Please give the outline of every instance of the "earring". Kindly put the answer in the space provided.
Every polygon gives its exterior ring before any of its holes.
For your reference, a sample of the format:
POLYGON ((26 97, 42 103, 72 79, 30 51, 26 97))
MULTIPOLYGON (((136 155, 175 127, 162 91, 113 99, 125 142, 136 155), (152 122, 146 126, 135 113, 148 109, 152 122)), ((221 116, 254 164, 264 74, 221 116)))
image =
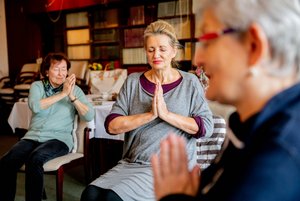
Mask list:
POLYGON ((257 68, 255 67, 253 67, 249 69, 249 75, 255 77, 259 74, 259 72, 257 68))

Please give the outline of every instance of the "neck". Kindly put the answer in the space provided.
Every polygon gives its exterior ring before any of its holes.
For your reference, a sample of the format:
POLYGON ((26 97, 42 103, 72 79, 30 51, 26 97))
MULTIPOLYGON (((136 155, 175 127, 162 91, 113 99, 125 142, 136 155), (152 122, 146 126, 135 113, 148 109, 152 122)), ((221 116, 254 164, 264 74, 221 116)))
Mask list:
POLYGON ((179 72, 175 69, 171 68, 172 69, 164 70, 153 70, 153 69, 145 73, 145 75, 151 82, 156 83, 159 81, 162 84, 166 84, 171 83, 179 79, 180 77, 180 76, 179 72))
POLYGON ((260 79, 264 81, 257 82, 247 89, 247 94, 249 95, 245 95, 244 98, 235 104, 234 104, 240 116, 242 122, 246 120, 263 109, 263 108, 272 97, 295 84, 295 79, 293 78, 277 78, 269 78, 271 77, 264 79, 260 79))

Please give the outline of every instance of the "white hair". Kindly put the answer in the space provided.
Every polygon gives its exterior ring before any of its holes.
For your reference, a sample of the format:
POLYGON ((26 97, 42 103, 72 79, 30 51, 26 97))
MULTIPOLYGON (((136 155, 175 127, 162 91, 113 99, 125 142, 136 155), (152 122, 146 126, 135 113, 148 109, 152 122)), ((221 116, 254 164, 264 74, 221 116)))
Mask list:
POLYGON ((201 0, 198 5, 197 11, 200 12, 208 8, 212 8, 215 14, 222 23, 227 26, 241 31, 246 31, 251 24, 255 22, 261 26, 267 36, 270 47, 272 65, 267 65, 268 71, 275 76, 285 75, 293 73, 297 73, 299 79, 300 77, 300 1, 298 0, 201 0))

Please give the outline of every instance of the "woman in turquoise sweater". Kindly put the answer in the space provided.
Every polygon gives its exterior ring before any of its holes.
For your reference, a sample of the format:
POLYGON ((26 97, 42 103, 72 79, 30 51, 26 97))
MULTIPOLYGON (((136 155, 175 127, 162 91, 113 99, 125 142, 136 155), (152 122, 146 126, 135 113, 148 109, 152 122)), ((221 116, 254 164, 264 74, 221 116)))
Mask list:
POLYGON ((24 163, 26 164, 25 177, 25 185, 26 199, 31 201, 42 200, 43 184, 43 164, 52 159, 66 154, 72 150, 73 146, 73 139, 72 137, 73 123, 77 112, 82 120, 91 121, 94 116, 94 111, 92 106, 86 98, 83 92, 79 87, 75 85, 76 78, 74 74, 68 76, 68 71, 70 68, 70 63, 65 55, 57 53, 50 53, 44 60, 41 66, 41 73, 45 79, 34 82, 31 86, 28 104, 32 112, 32 117, 29 129, 25 136, 10 149, 0 160, 0 198, 6 201, 13 201, 15 196, 17 172, 24 163))

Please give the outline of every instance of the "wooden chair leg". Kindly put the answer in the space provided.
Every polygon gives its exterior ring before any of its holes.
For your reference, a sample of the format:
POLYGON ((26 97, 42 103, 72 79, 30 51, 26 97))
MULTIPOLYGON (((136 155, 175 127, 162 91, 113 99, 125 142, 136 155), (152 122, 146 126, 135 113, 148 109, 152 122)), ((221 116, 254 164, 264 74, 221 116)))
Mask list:
POLYGON ((57 170, 56 179, 56 193, 57 201, 62 201, 63 199, 63 187, 64 171, 63 166, 62 166, 57 170))
POLYGON ((43 200, 47 200, 47 197, 45 188, 43 188, 43 194, 42 198, 43 200))

